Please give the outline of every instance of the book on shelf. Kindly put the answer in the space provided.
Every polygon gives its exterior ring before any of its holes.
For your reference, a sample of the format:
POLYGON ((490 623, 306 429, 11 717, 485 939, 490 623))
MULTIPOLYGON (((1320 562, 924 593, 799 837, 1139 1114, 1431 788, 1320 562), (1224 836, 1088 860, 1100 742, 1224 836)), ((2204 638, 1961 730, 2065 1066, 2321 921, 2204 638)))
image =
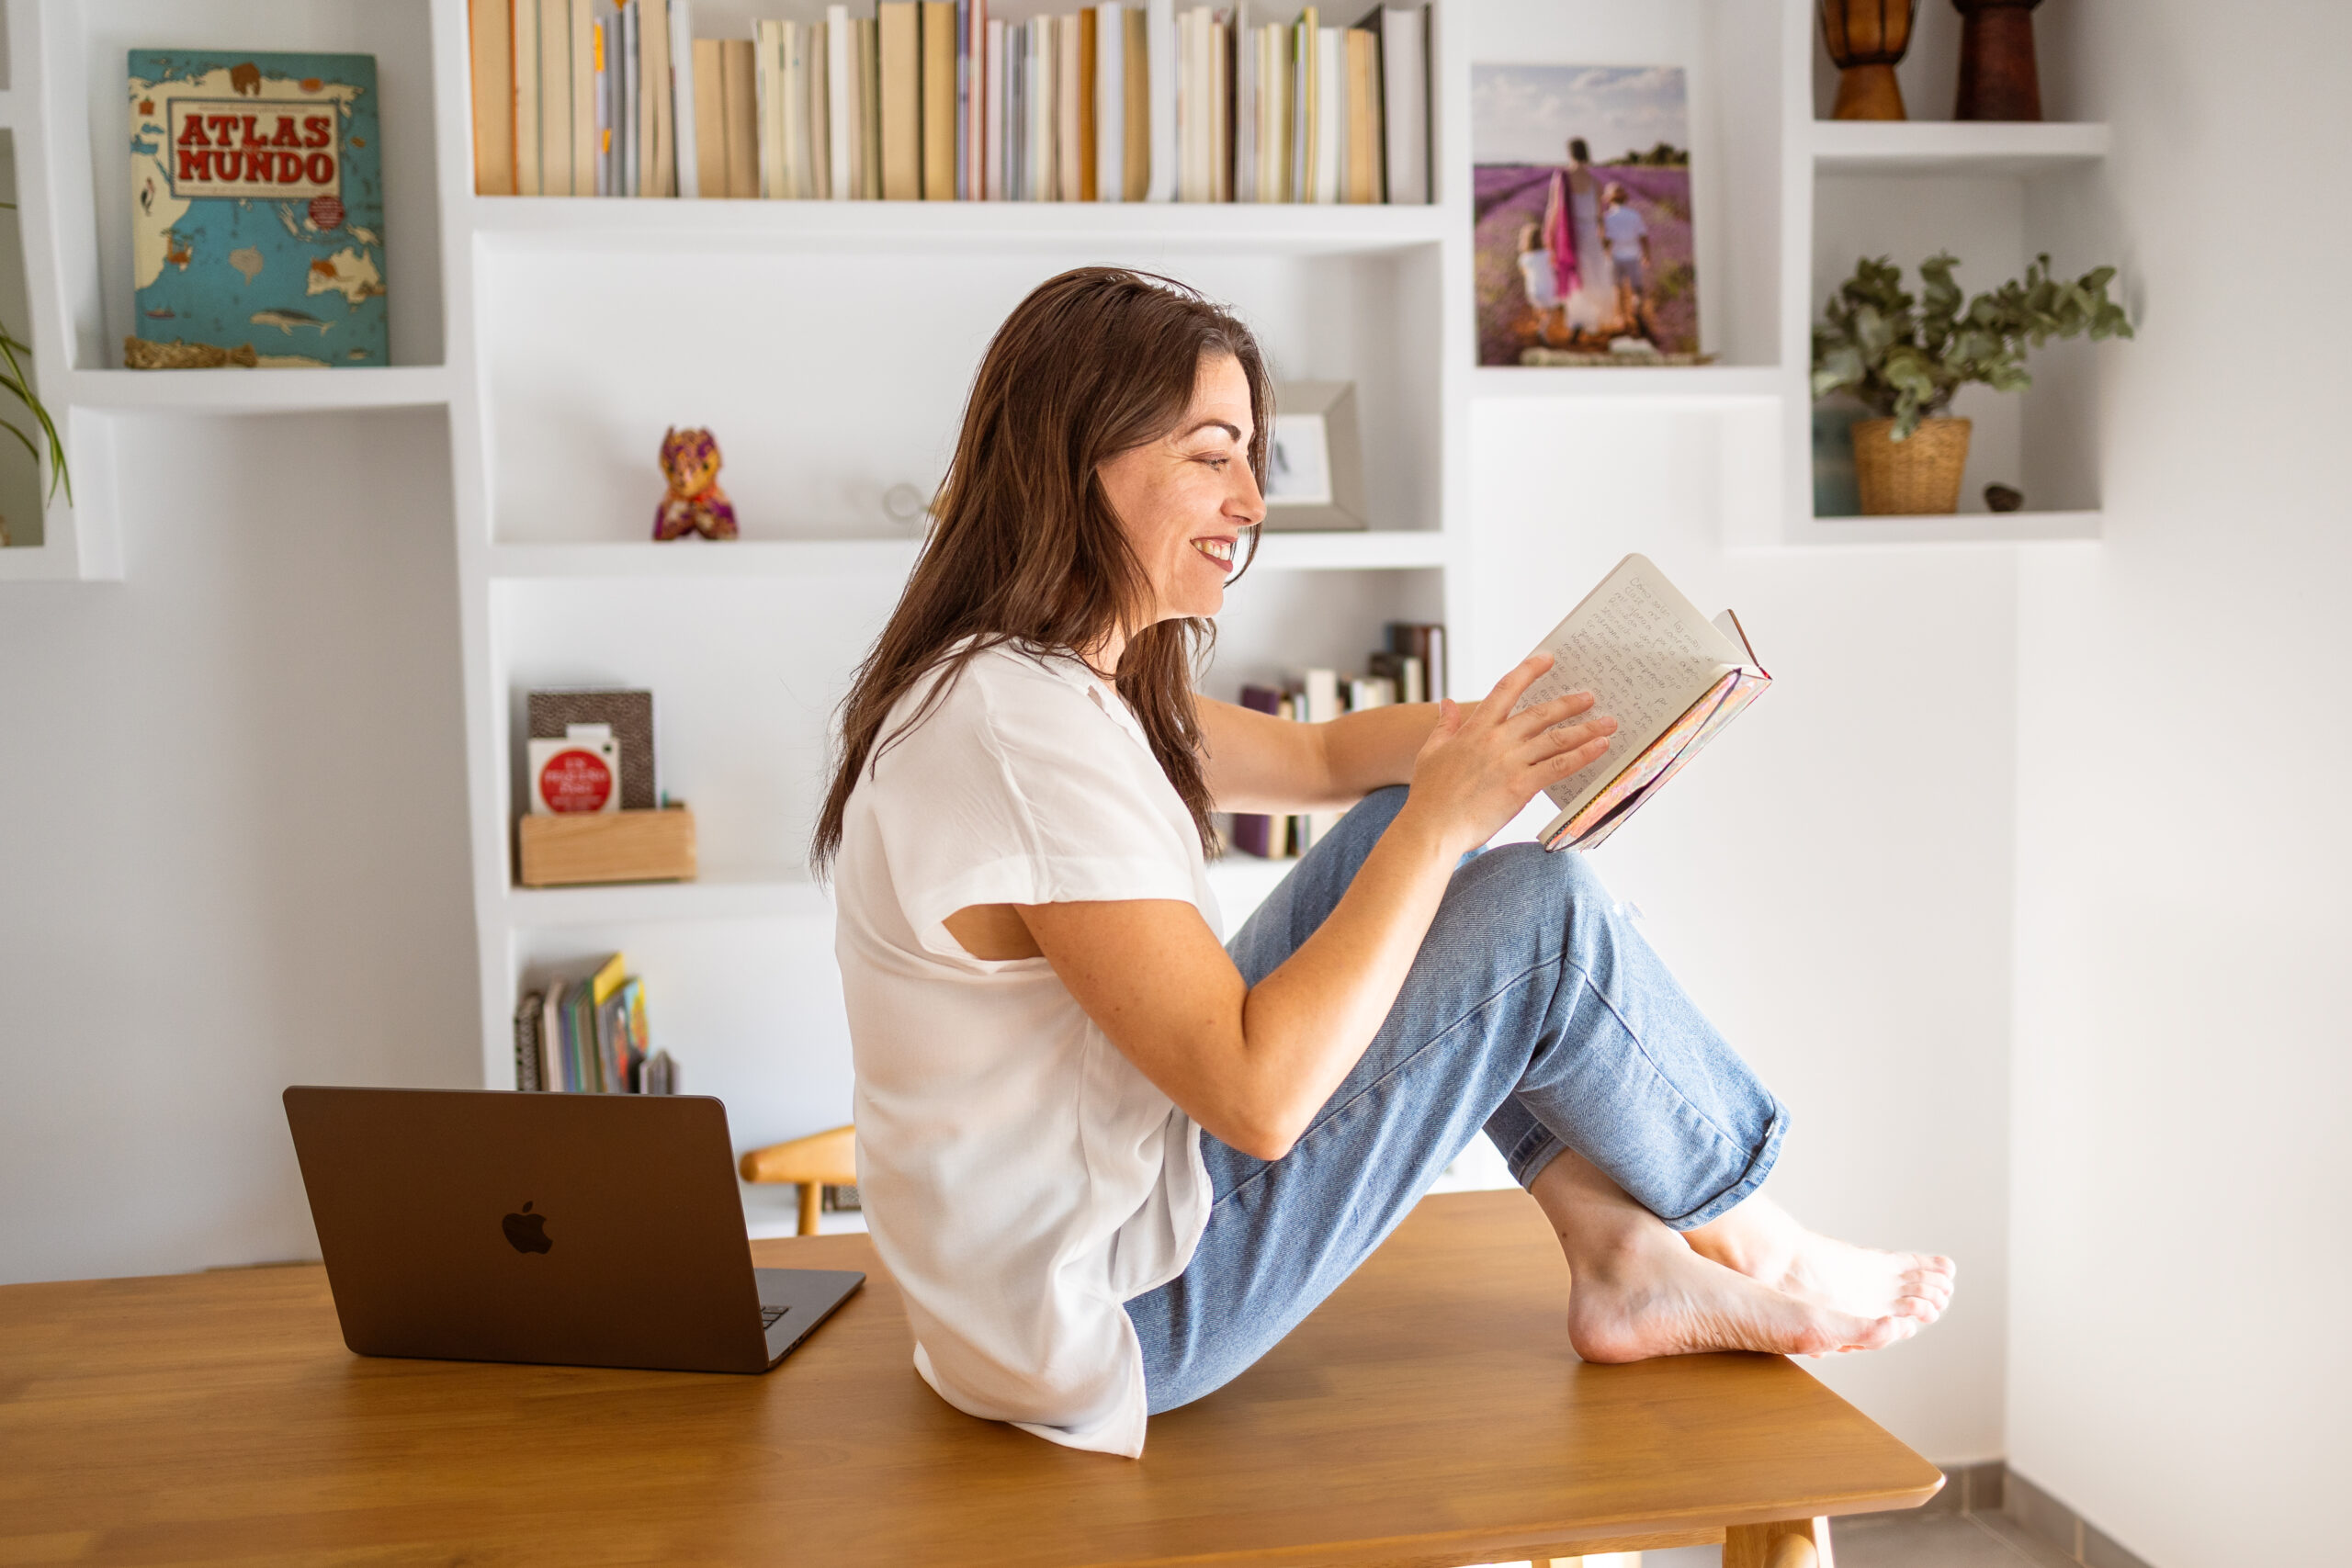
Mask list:
POLYGON ((675 1093, 676 1069, 672 1057, 651 1046, 642 979, 628 975, 624 955, 613 953, 583 973, 553 976, 526 987, 517 1004, 513 1025, 515 1089, 528 1092, 675 1093))
MULTIPOLYGON (((1345 714, 1393 704, 1432 701, 1442 690, 1432 671, 1442 671, 1445 629, 1439 624, 1391 623, 1385 629, 1386 647, 1369 655, 1363 674, 1344 676, 1331 669, 1313 668, 1299 671, 1279 688, 1255 683, 1244 684, 1238 696, 1240 706, 1289 720, 1323 723, 1345 714)), ((1283 859, 1301 855, 1337 821, 1341 813, 1317 813, 1280 816, 1238 813, 1232 818, 1231 840, 1236 851, 1261 858, 1283 859)))
POLYGON ((131 247, 136 331, 124 341, 124 364, 131 368, 381 367, 389 363, 380 124, 373 55, 141 49, 127 53, 131 247))
POLYGON ((756 198, 759 195, 758 122, 755 45, 749 39, 725 39, 720 42, 726 189, 730 199, 756 198))
POLYGON ((1350 26, 1335 26, 1310 6, 1294 21, 1266 20, 1242 1, 1227 6, 1127 0, 1012 19, 991 16, 986 0, 863 0, 818 6, 816 15, 752 18, 749 38, 696 38, 688 0, 468 0, 475 186, 478 195, 823 199, 1420 203, 1429 201, 1429 7, 1376 7, 1350 26))
POLYGON ((1555 663, 1523 694, 1520 708, 1580 689, 1593 693, 1596 712, 1615 716, 1620 727, 1609 753, 1545 791, 1559 812, 1539 837, 1547 849, 1596 847, 1631 818, 1772 682, 1731 610, 1709 622, 1645 557, 1629 554, 1538 645, 1555 663))
POLYGON ((597 687, 544 689, 528 691, 526 700, 526 728, 529 739, 564 739, 575 725, 605 725, 619 746, 619 809, 654 810, 661 803, 655 741, 653 694, 650 691, 597 687))

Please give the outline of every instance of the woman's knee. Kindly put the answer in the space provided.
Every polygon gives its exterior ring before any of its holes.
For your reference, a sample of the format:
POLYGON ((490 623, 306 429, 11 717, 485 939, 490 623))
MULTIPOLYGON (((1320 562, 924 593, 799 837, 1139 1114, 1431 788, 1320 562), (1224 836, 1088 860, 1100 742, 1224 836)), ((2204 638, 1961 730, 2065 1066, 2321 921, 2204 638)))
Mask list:
POLYGON ((1475 900, 1487 918, 1502 917, 1524 924, 1526 929, 1569 931, 1577 925, 1612 918, 1616 902, 1585 855, 1571 851, 1552 852, 1531 841, 1492 848, 1477 855, 1457 874, 1456 883, 1475 900))
POLYGON ((1388 786, 1374 791, 1358 802, 1346 815, 1344 821, 1350 826, 1368 829, 1375 835, 1385 831, 1405 804, 1408 793, 1407 785, 1388 786))

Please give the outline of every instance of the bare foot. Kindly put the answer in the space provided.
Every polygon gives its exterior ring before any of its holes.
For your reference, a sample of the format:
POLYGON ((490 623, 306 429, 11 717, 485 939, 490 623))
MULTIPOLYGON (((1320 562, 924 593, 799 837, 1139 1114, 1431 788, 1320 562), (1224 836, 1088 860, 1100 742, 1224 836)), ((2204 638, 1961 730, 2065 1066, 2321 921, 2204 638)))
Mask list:
POLYGON ((1568 1309, 1570 1343, 1587 1361, 1619 1362, 1666 1355, 1734 1349, 1810 1355, 1880 1348, 1907 1337, 1920 1325, 1917 1317, 1890 1313, 1860 1313, 1792 1295, 1702 1256, 1572 1151, 1557 1156, 1538 1177, 1531 1190, 1553 1223, 1573 1276, 1568 1309))
POLYGON ((1656 1236, 1634 1236, 1600 1249, 1579 1246, 1569 1260, 1574 1278, 1566 1315, 1570 1344, 1584 1360, 1622 1363, 1661 1356, 1720 1350, 1746 1350, 1811 1356, 1882 1348, 1917 1332, 1917 1321, 1894 1315, 1863 1317, 1779 1292, 1701 1256, 1660 1224, 1656 1236))
POLYGON ((1952 1298, 1957 1268, 1951 1259, 1938 1255, 1883 1251, 1858 1247, 1808 1231, 1765 1195, 1749 1197, 1724 1217, 1686 1235, 1690 1247, 1703 1257, 1801 1300, 1865 1316, 1892 1315, 1912 1319, 1923 1325, 1935 1322, 1952 1298))

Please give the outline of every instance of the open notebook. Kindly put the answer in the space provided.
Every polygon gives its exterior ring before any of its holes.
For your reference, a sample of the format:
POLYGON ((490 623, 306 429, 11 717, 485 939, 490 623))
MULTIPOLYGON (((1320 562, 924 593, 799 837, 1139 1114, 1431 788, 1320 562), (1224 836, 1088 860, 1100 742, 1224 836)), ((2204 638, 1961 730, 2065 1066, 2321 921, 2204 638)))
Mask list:
POLYGON ((1580 689, 1594 693, 1594 713, 1613 716, 1621 726, 1608 753, 1546 791, 1560 812, 1540 837, 1546 850, 1596 847, 1628 818, 1772 682, 1754 654, 1736 616, 1728 609, 1713 623, 1704 618, 1651 561, 1630 554, 1537 646, 1556 661, 1521 698, 1520 708, 1580 689))

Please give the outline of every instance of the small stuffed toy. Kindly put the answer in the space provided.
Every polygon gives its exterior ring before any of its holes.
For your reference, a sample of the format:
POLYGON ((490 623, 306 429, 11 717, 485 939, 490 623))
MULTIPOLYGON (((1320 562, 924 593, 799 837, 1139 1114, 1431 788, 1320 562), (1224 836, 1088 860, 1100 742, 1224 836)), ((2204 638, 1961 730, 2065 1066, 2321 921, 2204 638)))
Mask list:
POLYGON ((734 508, 716 480, 722 460, 718 446, 707 429, 666 430, 660 450, 660 463, 667 482, 667 492, 658 507, 653 536, 659 542, 696 535, 714 540, 737 538, 738 530, 734 508))

